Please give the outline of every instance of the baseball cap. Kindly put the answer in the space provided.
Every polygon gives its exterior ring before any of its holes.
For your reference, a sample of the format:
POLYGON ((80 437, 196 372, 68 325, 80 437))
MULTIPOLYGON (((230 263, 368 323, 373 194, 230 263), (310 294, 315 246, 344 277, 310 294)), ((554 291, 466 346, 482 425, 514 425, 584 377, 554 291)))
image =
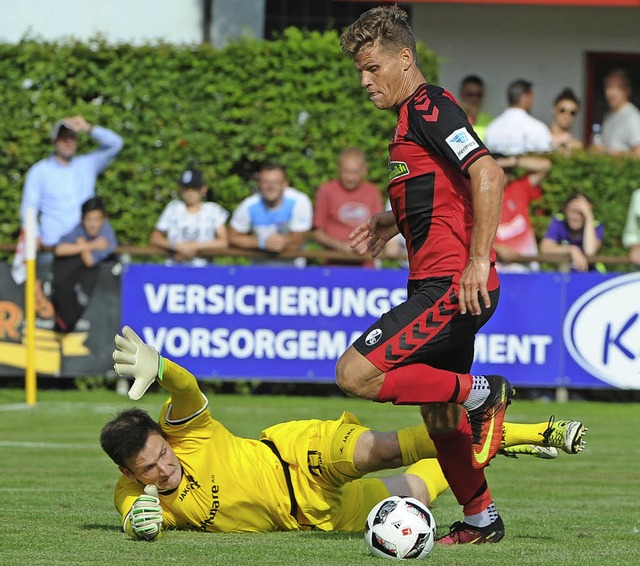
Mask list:
POLYGON ((181 174, 179 183, 181 187, 186 188, 201 188, 204 184, 204 178, 202 173, 199 169, 192 168, 187 169, 181 174))
POLYGON ((73 129, 68 126, 65 120, 58 120, 53 127, 51 131, 50 137, 51 141, 55 141, 62 135, 68 135, 70 134, 74 136, 77 134, 73 129))

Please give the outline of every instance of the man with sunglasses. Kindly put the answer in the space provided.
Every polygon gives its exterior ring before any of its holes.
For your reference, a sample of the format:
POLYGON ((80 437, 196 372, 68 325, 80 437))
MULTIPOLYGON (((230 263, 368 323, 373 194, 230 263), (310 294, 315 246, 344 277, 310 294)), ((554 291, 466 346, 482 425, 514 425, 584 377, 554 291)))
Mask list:
POLYGON ((477 135, 483 140, 485 136, 487 127, 494 117, 482 110, 482 106, 484 98, 484 82, 478 75, 467 75, 461 82, 459 93, 459 99, 460 105, 466 113, 477 135))
POLYGON ((552 138, 549 128, 541 121, 531 116, 530 112, 533 105, 533 83, 524 79, 517 79, 508 85, 507 94, 509 107, 486 128, 485 144, 490 151, 509 156, 550 151, 552 147, 552 138))

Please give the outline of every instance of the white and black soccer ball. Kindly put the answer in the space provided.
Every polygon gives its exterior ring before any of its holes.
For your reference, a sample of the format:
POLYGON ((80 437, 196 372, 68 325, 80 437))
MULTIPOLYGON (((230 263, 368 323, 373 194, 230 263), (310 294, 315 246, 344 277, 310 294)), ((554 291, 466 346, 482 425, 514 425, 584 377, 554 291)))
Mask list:
POLYGON ((426 505, 414 498, 408 497, 391 496, 378 503, 368 515, 365 527, 365 540, 369 549, 374 556, 393 559, 407 559, 424 558, 428 556, 434 545, 436 530, 436 524, 433 516, 426 505))

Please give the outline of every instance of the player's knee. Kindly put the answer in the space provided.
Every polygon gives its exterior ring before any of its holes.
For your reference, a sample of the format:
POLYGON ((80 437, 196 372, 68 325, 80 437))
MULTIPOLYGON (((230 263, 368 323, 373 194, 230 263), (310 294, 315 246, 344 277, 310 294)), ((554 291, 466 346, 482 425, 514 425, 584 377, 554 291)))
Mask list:
POLYGON ((376 400, 382 383, 383 375, 352 347, 350 347, 340 358, 336 365, 336 381, 339 387, 346 393, 355 397, 372 400, 376 400))

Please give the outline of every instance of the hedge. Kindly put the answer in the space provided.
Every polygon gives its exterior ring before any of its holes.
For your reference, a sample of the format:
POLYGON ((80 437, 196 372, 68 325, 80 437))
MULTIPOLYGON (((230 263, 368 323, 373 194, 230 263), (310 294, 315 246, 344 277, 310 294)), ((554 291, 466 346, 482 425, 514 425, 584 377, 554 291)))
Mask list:
MULTIPOLYGON (((382 185, 386 174, 387 145, 395 123, 394 113, 376 111, 360 86, 358 74, 340 48, 337 32, 304 32, 291 27, 277 41, 244 40, 217 51, 208 46, 134 45, 109 45, 105 41, 48 43, 26 40, 16 45, 0 45, 0 114, 0 138, 6 140, 0 149, 0 195, 5 205, 0 211, 0 242, 12 242, 19 228, 18 214, 24 176, 29 167, 48 153, 48 134, 55 121, 65 115, 82 114, 91 122, 109 127, 125 138, 124 150, 98 180, 97 191, 105 200, 114 226, 122 243, 144 245, 164 205, 175 196, 180 171, 190 164, 202 168, 214 199, 230 211, 253 190, 253 174, 262 161, 278 161, 286 167, 292 185, 311 195, 317 185, 335 176, 337 155, 345 146, 361 146, 370 160, 370 178, 382 185)), ((421 46, 421 64, 429 80, 438 80, 435 55, 421 46)), ((80 151, 90 149, 90 142, 81 142, 80 151)))
MULTIPOLYGON (((253 190, 253 174, 261 161, 279 161, 287 168, 292 185, 311 195, 318 185, 335 175, 337 153, 346 146, 360 146, 369 158, 369 178, 384 190, 386 175, 387 147, 395 122, 395 113, 376 111, 359 84, 359 78, 350 60, 341 53, 337 32, 303 32, 292 27, 274 41, 245 39, 218 51, 208 46, 141 45, 109 44, 99 37, 87 42, 43 42, 28 38, 17 44, 0 44, 0 140, 0 197, 4 205, 0 210, 0 243, 13 243, 19 230, 18 212, 26 170, 49 152, 48 134, 55 121, 65 115, 82 114, 90 121, 113 129, 125 138, 125 148, 97 182, 97 193, 105 198, 112 222, 122 244, 144 245, 164 205, 175 196, 179 172, 189 164, 203 169, 214 199, 230 211, 253 190)), ((534 206, 534 222, 537 234, 542 236, 550 215, 557 211, 564 197, 574 188, 582 190, 594 199, 596 214, 606 225, 605 254, 622 254, 620 238, 631 191, 640 186, 640 161, 579 153, 570 159, 553 155, 554 167, 544 185, 544 197, 534 206)), ((433 52, 420 45, 420 64, 429 82, 438 82, 437 58, 433 52)), ((79 151, 91 149, 90 143, 82 139, 79 151)))

